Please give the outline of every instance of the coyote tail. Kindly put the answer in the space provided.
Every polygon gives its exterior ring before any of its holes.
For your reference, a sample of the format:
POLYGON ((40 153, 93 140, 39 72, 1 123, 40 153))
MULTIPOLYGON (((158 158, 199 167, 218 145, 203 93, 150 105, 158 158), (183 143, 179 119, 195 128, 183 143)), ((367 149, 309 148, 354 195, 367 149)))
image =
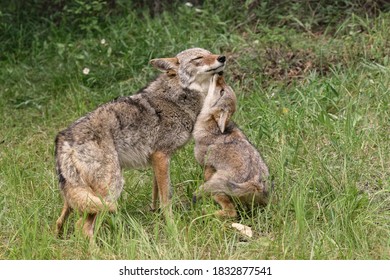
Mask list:
POLYGON ((78 210, 82 212, 86 212, 92 214, 98 213, 103 210, 107 210, 111 212, 116 212, 116 205, 114 202, 110 202, 106 201, 102 198, 95 195, 91 191, 84 187, 77 187, 68 185, 64 194, 71 205, 71 207, 78 210))
POLYGON ((214 177, 201 186, 199 190, 194 194, 193 199, 194 204, 198 198, 200 198, 205 195, 214 195, 223 193, 224 194, 233 197, 258 196, 266 198, 268 195, 268 191, 265 182, 257 179, 259 178, 242 183, 237 183, 221 178, 216 178, 214 177))
POLYGON ((242 183, 228 182, 228 188, 225 188, 225 193, 230 196, 242 197, 243 196, 257 194, 265 194, 266 192, 266 188, 263 182, 259 182, 250 181, 242 183))

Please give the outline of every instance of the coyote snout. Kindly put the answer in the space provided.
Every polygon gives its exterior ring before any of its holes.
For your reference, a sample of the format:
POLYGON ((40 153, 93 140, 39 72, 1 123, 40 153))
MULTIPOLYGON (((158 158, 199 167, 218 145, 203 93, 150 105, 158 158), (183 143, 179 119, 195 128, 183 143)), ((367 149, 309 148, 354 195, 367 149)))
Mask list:
POLYGON ((234 113, 236 109, 236 97, 231 87, 226 85, 222 76, 214 75, 211 80, 209 89, 202 109, 196 122, 193 135, 195 140, 195 156, 197 160, 205 169, 205 182, 194 195, 194 202, 204 194, 211 194, 223 209, 217 212, 217 215, 233 217, 237 215, 233 201, 238 200, 245 206, 254 206, 267 204, 268 200, 268 195, 267 178, 269 174, 268 168, 264 162, 256 148, 250 143, 242 131, 231 121, 231 117, 234 113))

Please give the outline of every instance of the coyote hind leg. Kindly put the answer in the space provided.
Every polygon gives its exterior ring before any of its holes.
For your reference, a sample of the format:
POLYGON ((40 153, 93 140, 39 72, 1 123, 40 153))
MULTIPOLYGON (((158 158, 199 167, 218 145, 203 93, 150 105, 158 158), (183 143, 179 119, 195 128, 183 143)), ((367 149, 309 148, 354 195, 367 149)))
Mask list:
POLYGON ((224 194, 217 194, 213 196, 214 200, 222 207, 222 210, 217 211, 214 213, 218 216, 223 217, 230 217, 232 218, 237 217, 237 213, 234 205, 231 200, 231 198, 224 194))
POLYGON ((57 219, 56 224, 56 228, 55 232, 57 236, 61 233, 63 225, 65 221, 68 217, 72 210, 72 209, 69 205, 65 199, 64 205, 59 218, 57 219))
POLYGON ((208 181, 203 184, 195 194, 193 200, 194 201, 202 196, 207 194, 212 195, 215 201, 221 206, 222 210, 218 211, 215 213, 217 216, 230 217, 236 217, 237 213, 234 205, 231 198, 228 194, 231 192, 229 187, 228 176, 223 172, 217 172, 210 176, 212 177, 208 181))
POLYGON ((87 217, 84 219, 83 217, 78 220, 76 224, 77 228, 82 231, 82 233, 83 235, 91 240, 93 239, 94 230, 95 220, 96 222, 97 213, 92 213, 94 214, 87 214, 87 217))

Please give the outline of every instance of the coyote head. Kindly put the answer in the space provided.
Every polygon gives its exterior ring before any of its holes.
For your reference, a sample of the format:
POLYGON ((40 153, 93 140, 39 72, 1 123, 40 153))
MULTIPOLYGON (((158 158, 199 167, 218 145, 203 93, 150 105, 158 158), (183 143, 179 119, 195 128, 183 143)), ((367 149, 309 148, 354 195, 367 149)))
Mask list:
POLYGON ((226 125, 227 125, 235 111, 237 102, 235 94, 231 87, 226 84, 223 77, 218 74, 214 74, 211 79, 209 88, 208 93, 205 99, 201 114, 206 114, 210 117, 214 119, 218 126, 221 132, 224 133, 226 125))
POLYGON ((225 66, 226 57, 222 55, 215 55, 204 49, 198 48, 192 48, 181 52, 172 58, 162 58, 152 59, 150 62, 153 66, 171 76, 177 75, 180 81, 181 87, 206 93, 209 86, 210 79, 214 74, 222 72, 225 66))

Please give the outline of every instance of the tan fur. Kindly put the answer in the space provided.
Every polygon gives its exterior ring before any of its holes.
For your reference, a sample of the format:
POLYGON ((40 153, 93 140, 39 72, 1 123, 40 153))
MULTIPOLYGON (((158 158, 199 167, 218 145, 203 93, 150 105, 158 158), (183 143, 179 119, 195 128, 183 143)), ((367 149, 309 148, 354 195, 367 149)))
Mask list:
POLYGON ((160 207, 169 208, 170 196, 169 160, 173 153, 190 139, 196 118, 200 111, 208 88, 211 76, 223 70, 225 63, 225 57, 212 54, 205 49, 195 48, 180 52, 176 57, 155 59, 151 60, 152 65, 163 72, 145 88, 130 97, 122 97, 103 105, 76 121, 57 135, 55 147, 56 167, 61 189, 65 202, 60 216, 57 221, 56 231, 60 232, 64 222, 72 209, 86 213, 86 221, 80 220, 78 225, 86 236, 92 237, 96 215, 103 210, 114 212, 116 208, 116 202, 123 188, 122 168, 140 168, 152 165, 154 173, 152 197, 152 206, 157 208, 157 196, 160 202, 160 207))
POLYGON ((211 194, 215 200, 223 209, 215 214, 221 216, 236 217, 237 213, 235 209, 234 200, 238 200, 242 204, 249 207, 260 205, 266 205, 268 202, 268 197, 267 178, 269 174, 268 168, 262 159, 259 153, 256 149, 248 140, 241 130, 230 120, 236 109, 236 97, 232 89, 226 85, 222 76, 214 75, 211 80, 209 90, 202 109, 196 122, 193 135, 195 140, 195 157, 200 164, 205 167, 205 182, 194 195, 195 200, 205 194, 211 194))

